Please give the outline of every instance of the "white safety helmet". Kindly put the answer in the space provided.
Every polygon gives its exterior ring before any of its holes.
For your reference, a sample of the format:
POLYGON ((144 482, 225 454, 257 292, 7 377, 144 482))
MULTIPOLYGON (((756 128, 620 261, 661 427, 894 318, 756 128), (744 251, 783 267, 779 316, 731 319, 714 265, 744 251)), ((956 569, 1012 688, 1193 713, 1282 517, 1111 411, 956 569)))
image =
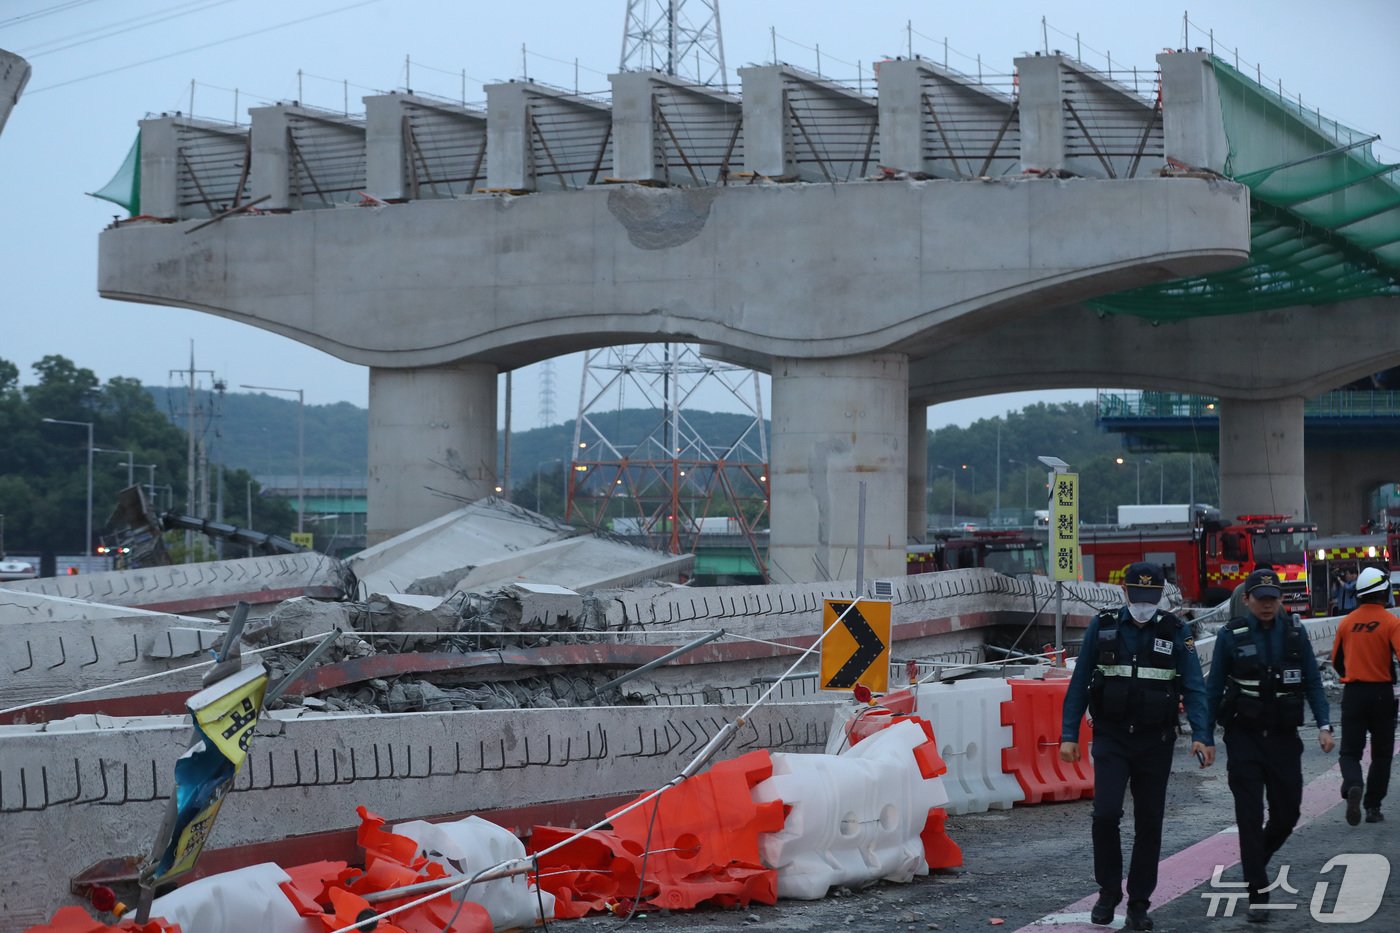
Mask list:
POLYGON ((1387 575, 1382 571, 1373 567, 1363 569, 1355 582, 1355 590, 1358 597, 1368 595, 1383 594, 1388 584, 1387 575))

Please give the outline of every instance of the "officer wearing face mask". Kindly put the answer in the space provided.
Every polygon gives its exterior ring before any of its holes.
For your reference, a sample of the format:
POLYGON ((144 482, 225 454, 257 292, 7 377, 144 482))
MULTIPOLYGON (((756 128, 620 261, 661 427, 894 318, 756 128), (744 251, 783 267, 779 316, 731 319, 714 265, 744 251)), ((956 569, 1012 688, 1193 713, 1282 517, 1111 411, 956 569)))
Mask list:
POLYGON ((1189 627, 1159 606, 1164 588, 1164 574, 1156 563, 1134 563, 1125 572, 1126 606, 1101 612, 1086 629, 1079 657, 1063 705, 1061 759, 1072 763, 1082 756, 1078 743, 1081 717, 1088 708, 1094 729, 1092 749, 1095 779, 1091 834, 1098 899, 1091 912, 1091 922, 1104 926, 1112 922, 1115 908, 1123 899, 1123 864, 1120 827, 1126 790, 1132 789, 1135 831, 1126 885, 1127 903, 1124 930, 1152 930, 1153 923, 1146 913, 1157 881, 1166 793, 1177 731, 1179 706, 1183 701, 1192 732, 1192 750, 1204 768, 1214 762, 1215 749, 1209 723, 1204 681, 1189 627))
POLYGON ((1281 610, 1281 585, 1275 570, 1254 570, 1242 584, 1246 613, 1223 627, 1217 635, 1207 687, 1212 734, 1215 722, 1223 725, 1229 785, 1234 798, 1242 874, 1248 886, 1249 907, 1245 919, 1257 923, 1270 921, 1267 865, 1298 824, 1303 791, 1301 727, 1309 706, 1316 722, 1318 744, 1325 754, 1334 748, 1329 707, 1311 642, 1297 616, 1281 610))

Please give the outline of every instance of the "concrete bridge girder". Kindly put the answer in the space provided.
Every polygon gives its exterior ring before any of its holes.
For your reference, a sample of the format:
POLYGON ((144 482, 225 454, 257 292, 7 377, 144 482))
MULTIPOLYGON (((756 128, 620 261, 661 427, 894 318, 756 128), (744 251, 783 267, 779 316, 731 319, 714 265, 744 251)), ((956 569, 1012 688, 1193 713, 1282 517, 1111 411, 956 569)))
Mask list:
POLYGON ((143 195, 159 216, 204 221, 232 204, 203 194, 215 190, 286 213, 228 217, 213 224, 130 224, 104 232, 100 241, 99 291, 106 297, 194 308, 269 329, 371 369, 372 408, 371 476, 406 482, 411 492, 371 491, 372 543, 452 506, 439 492, 470 497, 491 491, 495 477, 462 452, 494 449, 494 373, 572 351, 662 338, 707 344, 726 357, 775 373, 774 396, 804 386, 787 409, 806 436, 773 443, 774 544, 795 580, 850 571, 856 479, 878 479, 882 504, 869 521, 870 576, 902 573, 905 524, 923 534, 922 501, 908 472, 918 420, 904 397, 883 411, 890 384, 908 385, 910 365, 951 345, 1034 313, 1113 291, 1228 268, 1249 255, 1248 196, 1241 186, 1195 178, 1133 177, 1163 155, 1158 107, 1057 55, 1024 67, 1020 104, 1037 124, 1026 138, 1013 100, 925 63, 888 63, 877 101, 782 64, 743 70, 743 100, 683 89, 657 75, 615 75, 613 106, 524 82, 489 86, 486 114, 396 94, 368 99, 365 122, 284 104, 255 111, 251 139, 175 117, 143 123, 143 195), (1009 174, 1010 180, 859 182, 879 165, 937 175, 1009 174), (194 138, 219 140, 221 177, 193 179, 196 164, 183 149, 194 138), (327 192, 302 185, 320 139, 340 173, 327 192), (692 189, 598 186, 610 169, 623 177, 700 184, 692 189), (683 153, 669 120, 702 121, 704 144, 683 153), (1134 153, 1105 151, 1119 124, 1145 128, 1134 153), (308 210, 354 204, 362 184, 377 198, 427 198, 363 209, 308 210), (426 152, 412 129, 432 109, 440 148, 426 152), (489 189, 543 192, 529 197, 449 197, 455 190, 478 191, 482 177, 489 189), (798 477, 815 449, 828 450, 822 484, 798 477), (1021 177, 1017 167, 1118 179, 1021 177), (842 183, 775 185, 764 176, 842 183), (1087 124, 1070 97, 1099 110, 1087 124), (748 185, 733 185, 739 165, 751 174, 748 185), (344 154, 362 145, 363 165, 344 154))
POLYGON ((1017 316, 1011 321, 988 326, 910 362, 910 398, 928 405, 987 394, 1054 388, 1121 385, 1129 378, 1133 387, 1261 401, 1288 396, 1311 397, 1400 363, 1400 340, 1386 340, 1378 336, 1394 332, 1400 313, 1400 297, 1360 299, 1339 304, 1296 307, 1237 315, 1202 317, 1161 323, 1126 315, 1102 315, 1084 306, 1060 307, 1017 316))
POLYGON ((1008 318, 1033 308, 1091 297, 1105 290, 1228 268, 1248 256, 1247 199, 1241 186, 1190 179, 1111 181, 1030 179, 996 183, 944 181, 741 187, 695 190, 618 187, 531 198, 481 197, 357 209, 229 218, 198 230, 175 224, 123 226, 100 237, 99 290, 105 297, 197 308, 295 338, 352 363, 397 368, 473 360, 511 368, 562 352, 663 337, 746 348, 771 356, 822 358, 898 349, 917 356, 961 333, 976 333, 988 325, 978 314, 986 309, 1008 318), (411 296, 413 327, 385 327, 384 311, 403 304, 411 296), (1101 219, 1113 215, 1153 220, 1103 229, 1101 219))
MULTIPOLYGON (((1083 299, 1105 290, 1229 267, 1247 255, 1247 199, 1239 186, 1189 179, 1110 181, 1032 179, 997 183, 937 181, 837 185, 751 186, 701 190, 591 189, 548 197, 430 201, 376 208, 233 217, 195 231, 192 224, 133 225, 105 231, 100 240, 100 292, 110 297, 196 308, 261 326, 380 372, 471 363, 505 369, 592 346, 670 338, 746 349, 772 360, 925 353, 944 339, 941 330, 976 332, 983 316, 1006 319, 1045 302, 1083 299), (1153 223, 1103 229, 1105 215, 1154 218, 1153 223), (411 325, 387 323, 396 308, 412 308, 411 325)), ((370 541, 379 541, 450 505, 422 482, 390 513, 371 512, 370 541)), ((406 429, 385 444, 372 440, 371 475, 405 477, 405 459, 430 460, 444 453, 426 431, 418 448, 406 429)), ((851 434, 840 418, 844 386, 837 380, 805 403, 828 409, 833 434, 851 434)), ((463 429, 480 445, 494 444, 494 405, 479 416, 490 425, 463 429)), ((486 475, 442 490, 462 495, 494 486, 486 475)), ((905 496, 895 496, 901 521, 882 535, 904 546, 905 496)), ((904 444, 907 402, 894 408, 904 444)), ((412 422, 388 412, 373 425, 412 422)), ((775 514, 774 543, 781 550, 784 539, 775 514)), ((782 474, 775 474, 773 495, 781 500, 782 474)), ((890 477, 903 493, 904 476, 890 477)))

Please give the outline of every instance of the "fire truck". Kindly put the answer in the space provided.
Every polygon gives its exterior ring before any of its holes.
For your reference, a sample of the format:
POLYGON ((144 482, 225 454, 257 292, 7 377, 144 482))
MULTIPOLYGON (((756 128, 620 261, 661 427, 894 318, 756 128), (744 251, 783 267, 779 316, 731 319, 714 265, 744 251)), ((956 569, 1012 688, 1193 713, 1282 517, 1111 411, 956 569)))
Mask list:
POLYGON ((1141 560, 1162 565, 1166 579, 1179 587, 1186 602, 1207 606, 1219 605, 1260 564, 1269 564, 1279 576, 1286 610, 1305 614, 1309 612, 1308 546, 1316 531, 1316 524, 1293 521, 1284 515, 1241 515, 1233 523, 1224 520, 1216 509, 1199 506, 1193 509, 1192 522, 1146 526, 1101 528, 1083 526, 1080 533, 1084 579, 1119 584, 1128 565, 1141 560))
POLYGON ((1346 572, 1358 573, 1369 566, 1388 574, 1394 591, 1397 577, 1394 569, 1396 557, 1386 533, 1315 538, 1309 545, 1310 578, 1312 595, 1311 606, 1317 615, 1326 615, 1337 611, 1334 605, 1338 583, 1346 572))
POLYGON ((960 530, 937 533, 931 543, 908 545, 907 550, 907 574, 917 574, 947 570, 986 567, 1008 575, 1045 574, 1046 535, 1042 532, 1037 534, 1024 530, 960 530))

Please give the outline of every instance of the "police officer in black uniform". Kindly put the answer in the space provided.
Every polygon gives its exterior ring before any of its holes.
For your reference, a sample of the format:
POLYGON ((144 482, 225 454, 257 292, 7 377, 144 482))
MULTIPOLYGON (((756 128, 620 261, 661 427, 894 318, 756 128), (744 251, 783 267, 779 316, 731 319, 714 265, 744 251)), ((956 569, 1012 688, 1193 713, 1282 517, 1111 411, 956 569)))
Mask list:
POLYGON ((1318 730, 1318 742, 1325 754, 1334 748, 1329 707, 1310 640, 1296 615, 1281 612, 1281 587, 1275 570, 1255 570, 1244 581, 1246 614, 1233 620, 1218 632, 1207 685, 1212 733, 1217 722, 1223 726, 1229 784, 1234 797, 1242 869, 1249 895, 1249 922, 1269 921, 1267 865, 1299 821, 1303 786, 1301 759, 1303 745, 1297 730, 1303 725, 1305 705, 1311 707, 1318 730), (1264 818, 1266 797, 1268 802, 1268 822, 1264 818))
POLYGON ((1091 714, 1094 732, 1092 748, 1095 776, 1092 827, 1095 878, 1100 893, 1090 915, 1093 924, 1108 925, 1123 894, 1123 864, 1120 829, 1125 792, 1131 787, 1134 804, 1135 833, 1126 885, 1128 900, 1124 929, 1151 930, 1154 922, 1146 915, 1157 881, 1166 793, 1182 699, 1192 728, 1192 749, 1204 767, 1214 762, 1214 744, 1208 721, 1204 682, 1189 626, 1158 606, 1165 586, 1163 572, 1157 564, 1134 563, 1125 571, 1126 606, 1103 611, 1089 624, 1063 706, 1061 759, 1078 761, 1080 722, 1087 706, 1091 714))

